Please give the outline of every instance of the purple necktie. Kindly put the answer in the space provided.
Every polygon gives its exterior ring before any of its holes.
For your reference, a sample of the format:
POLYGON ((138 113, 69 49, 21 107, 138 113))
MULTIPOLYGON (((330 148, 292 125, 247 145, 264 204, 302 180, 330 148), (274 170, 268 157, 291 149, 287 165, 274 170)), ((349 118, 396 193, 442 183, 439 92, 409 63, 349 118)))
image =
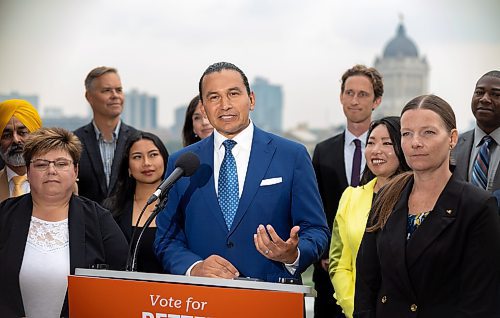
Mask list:
POLYGON ((354 139, 353 141, 355 144, 355 148, 352 165, 351 182, 351 186, 356 187, 359 185, 360 178, 361 160, 361 141, 358 139, 354 139))

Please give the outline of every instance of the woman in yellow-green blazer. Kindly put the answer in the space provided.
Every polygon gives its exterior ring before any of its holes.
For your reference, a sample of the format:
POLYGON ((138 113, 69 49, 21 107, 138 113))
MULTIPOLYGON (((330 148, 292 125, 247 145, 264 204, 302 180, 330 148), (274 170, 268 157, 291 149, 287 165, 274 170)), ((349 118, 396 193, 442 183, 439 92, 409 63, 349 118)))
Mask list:
POLYGON ((365 155, 367 164, 363 176, 362 185, 358 187, 348 187, 342 195, 332 229, 332 236, 329 255, 329 272, 335 292, 334 296, 347 318, 352 317, 354 308, 354 293, 356 277, 356 257, 366 226, 368 217, 374 197, 380 188, 385 185, 390 178, 401 172, 409 170, 401 148, 400 125, 399 118, 391 116, 372 122, 369 130, 365 155))

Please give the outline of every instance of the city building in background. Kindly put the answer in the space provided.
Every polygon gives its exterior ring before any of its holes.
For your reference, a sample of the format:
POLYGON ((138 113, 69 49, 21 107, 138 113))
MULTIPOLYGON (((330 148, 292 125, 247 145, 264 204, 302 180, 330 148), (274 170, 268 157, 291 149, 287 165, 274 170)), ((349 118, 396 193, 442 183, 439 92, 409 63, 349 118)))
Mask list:
POLYGON ((280 134, 283 130, 283 97, 282 86, 270 84, 267 80, 261 77, 256 77, 251 87, 255 94, 256 98, 256 106, 253 112, 251 112, 251 117, 256 126, 264 130, 280 134))
POLYGON ((38 95, 35 95, 23 94, 16 91, 13 91, 8 94, 4 94, 0 93, 0 101, 2 101, 12 99, 22 99, 27 101, 33 105, 37 110, 40 110, 39 99, 38 95))
MULTIPOLYGON (((375 58, 374 66, 382 74, 384 83, 384 94, 382 104, 374 113, 374 118, 390 115, 399 115, 402 108, 412 97, 428 93, 429 66, 425 57, 420 55, 415 42, 407 36, 405 27, 402 22, 398 25, 396 35, 385 45, 382 55, 375 58)), ((251 85, 256 97, 256 108, 251 114, 252 120, 258 127, 304 144, 311 154, 318 142, 338 133, 344 129, 343 124, 324 128, 316 128, 304 123, 299 123, 285 131, 283 127, 284 107, 283 89, 281 85, 272 84, 265 77, 256 77, 251 85)), ((134 89, 126 93, 122 121, 139 129, 152 132, 158 135, 165 143, 169 152, 172 153, 182 148, 181 135, 187 104, 180 105, 174 112, 173 125, 167 129, 158 127, 157 117, 158 111, 158 97, 134 89)), ((42 118, 44 126, 57 126, 73 130, 90 122, 91 117, 65 116, 62 108, 51 106, 44 106, 42 118)), ((0 94, 0 100, 18 98, 27 100, 40 110, 39 99, 37 95, 22 94, 14 91, 9 94, 0 94)))
POLYGON ((429 66, 425 57, 419 55, 418 49, 414 42, 406 35, 406 30, 402 22, 398 25, 396 36, 389 41, 384 49, 382 57, 376 57, 374 67, 383 75, 384 93, 381 104, 376 111, 374 117, 379 118, 392 115, 399 116, 402 108, 408 101, 417 96, 428 93, 429 66))
POLYGON ((179 136, 179 139, 182 139, 181 134, 182 136, 182 131, 184 123, 186 111, 189 104, 185 104, 180 106, 174 110, 174 123, 170 130, 173 135, 178 136, 179 136))
POLYGON ((146 94, 134 89, 125 94, 125 100, 124 109, 121 116, 122 120, 127 124, 141 130, 154 130, 158 128, 157 119, 157 97, 146 94))
POLYGON ((88 124, 91 120, 91 116, 82 117, 84 116, 68 116, 64 115, 63 109, 59 107, 51 106, 45 106, 41 115, 42 119, 42 123, 44 127, 59 127, 67 129, 73 131, 79 127, 88 124))

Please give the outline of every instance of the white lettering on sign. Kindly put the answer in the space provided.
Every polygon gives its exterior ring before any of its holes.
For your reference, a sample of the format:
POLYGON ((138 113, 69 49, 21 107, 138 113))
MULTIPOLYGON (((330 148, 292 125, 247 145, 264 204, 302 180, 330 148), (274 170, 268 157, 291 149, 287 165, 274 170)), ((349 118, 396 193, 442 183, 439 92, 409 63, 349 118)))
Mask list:
MULTIPOLYGON (((156 307, 177 309, 181 309, 183 306, 183 300, 171 297, 167 297, 156 294, 150 294, 150 300, 151 306, 156 307)), ((204 318, 202 317, 192 313, 186 315, 169 313, 159 312, 146 312, 142 312, 142 318, 193 318, 195 317, 200 318, 204 318)), ((193 297, 188 297, 185 301, 184 309, 187 314, 191 311, 202 311, 207 309, 208 302, 195 300, 193 297)))
POLYGON ((162 297, 159 295, 150 295, 150 299, 151 303, 152 306, 156 306, 158 303, 160 307, 167 308, 165 307, 174 308, 181 308, 182 302, 182 300, 178 299, 174 299, 173 297, 167 298, 162 297))
POLYGON ((186 301, 186 312, 189 312, 190 309, 197 310, 204 310, 207 303, 202 301, 202 302, 194 300, 193 301, 193 297, 189 297, 186 301))
POLYGON ((162 313, 158 313, 142 312, 142 318, 207 318, 205 317, 196 316, 186 315, 172 314, 162 313))

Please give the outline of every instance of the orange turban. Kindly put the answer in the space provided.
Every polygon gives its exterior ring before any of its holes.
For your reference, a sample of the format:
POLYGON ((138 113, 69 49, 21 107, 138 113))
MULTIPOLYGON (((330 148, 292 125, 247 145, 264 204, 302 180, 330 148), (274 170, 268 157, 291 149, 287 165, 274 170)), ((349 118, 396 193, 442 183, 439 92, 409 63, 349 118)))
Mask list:
POLYGON ((40 117, 36 109, 28 102, 24 100, 18 99, 9 99, 11 100, 6 100, 0 103, 0 134, 1 134, 10 120, 14 116, 27 127, 30 132, 34 132, 42 126, 42 122, 40 117))

